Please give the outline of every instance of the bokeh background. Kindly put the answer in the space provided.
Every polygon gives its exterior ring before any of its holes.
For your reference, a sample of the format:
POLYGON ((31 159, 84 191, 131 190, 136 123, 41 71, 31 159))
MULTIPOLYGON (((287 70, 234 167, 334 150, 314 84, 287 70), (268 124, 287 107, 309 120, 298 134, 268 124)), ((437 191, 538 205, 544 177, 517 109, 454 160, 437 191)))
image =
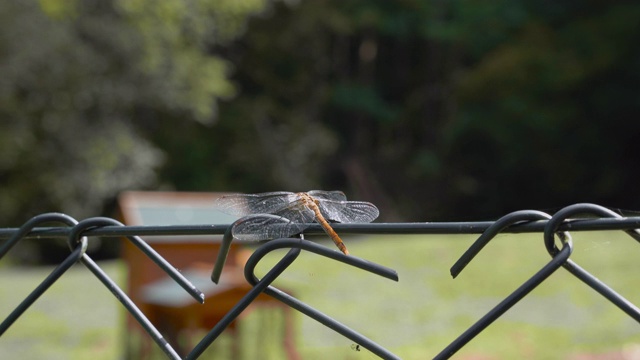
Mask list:
POLYGON ((637 156, 640 151, 640 6, 636 2, 542 1, 241 1, 39 1, 4 1, 0 6, 0 218, 3 225, 16 225, 35 214, 56 209, 78 217, 98 215, 111 205, 119 192, 128 189, 159 189, 255 192, 277 190, 341 189, 354 199, 371 201, 381 208, 381 220, 406 221, 488 219, 522 208, 553 209, 582 200, 630 210, 640 209, 637 156))
MULTIPOLYGON (((156 190, 256 192, 281 190, 340 189, 352 199, 374 202, 381 210, 380 221, 442 221, 491 220, 519 208, 552 211, 576 202, 591 202, 622 210, 640 210, 640 161, 640 4, 633 1, 420 1, 203 0, 181 1, 119 0, 7 0, 0 2, 0 227, 17 227, 33 215, 56 210, 80 219, 103 214, 112 217, 117 195, 124 190, 156 190)), ((42 262, 55 252, 30 249, 20 255, 23 261, 42 262)))

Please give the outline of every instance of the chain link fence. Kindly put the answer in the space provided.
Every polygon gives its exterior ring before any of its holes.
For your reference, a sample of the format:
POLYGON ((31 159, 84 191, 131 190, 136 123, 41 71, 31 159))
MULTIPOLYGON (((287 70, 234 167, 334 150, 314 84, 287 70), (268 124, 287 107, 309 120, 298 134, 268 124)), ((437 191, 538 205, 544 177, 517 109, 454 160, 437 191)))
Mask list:
MULTIPOLYGON (((210 330, 185 353, 179 351, 130 298, 87 253, 89 237, 125 238, 182 288, 197 303, 204 303, 205 295, 186 277, 143 240, 140 236, 195 235, 225 235, 211 277, 212 284, 219 283, 226 255, 225 248, 231 245, 230 225, 126 226, 113 219, 100 217, 78 221, 64 214, 50 213, 35 216, 19 228, 0 229, 0 258, 4 257, 19 241, 29 238, 66 238, 71 252, 0 324, 0 337, 20 318, 24 312, 76 263, 81 263, 111 292, 166 357, 170 359, 198 359, 243 312, 260 296, 266 295, 283 306, 303 314, 351 341, 354 352, 365 349, 383 359, 400 359, 397 355, 386 348, 383 339, 372 339, 323 312, 316 309, 272 284, 305 251, 325 258, 328 266, 333 262, 339 262, 349 267, 361 270, 391 281, 399 281, 403 275, 390 268, 352 255, 347 255, 302 238, 279 239, 265 242, 255 249, 244 265, 244 277, 250 288, 210 330), (256 268, 266 256, 279 249, 287 249, 286 253, 261 277, 256 276, 256 268)), ((633 240, 640 242, 640 217, 625 217, 609 209, 593 204, 576 204, 562 209, 552 215, 543 212, 526 210, 513 212, 495 221, 473 222, 333 224, 333 228, 340 234, 480 234, 478 238, 451 268, 450 272, 454 279, 495 236, 502 233, 542 233, 545 247, 550 256, 549 262, 473 324, 437 354, 427 354, 435 359, 449 359, 561 267, 617 307, 636 322, 640 322, 640 309, 583 268, 570 258, 574 249, 571 232, 623 231, 633 240)), ((320 234, 323 230, 318 224, 311 224, 304 234, 320 234)), ((291 353, 289 358, 297 358, 297 354, 291 353)))

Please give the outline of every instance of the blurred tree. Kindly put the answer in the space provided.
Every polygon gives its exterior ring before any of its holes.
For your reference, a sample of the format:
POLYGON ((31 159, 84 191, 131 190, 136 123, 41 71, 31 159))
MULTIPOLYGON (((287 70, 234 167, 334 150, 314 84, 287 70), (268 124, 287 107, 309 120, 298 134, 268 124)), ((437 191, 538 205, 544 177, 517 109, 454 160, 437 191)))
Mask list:
MULTIPOLYGON (((636 45, 640 39, 640 5, 633 3, 585 3, 559 2, 550 7, 531 1, 518 12, 526 21, 509 33, 505 33, 502 41, 483 51, 482 56, 460 70, 456 94, 459 105, 457 119, 447 128, 448 150, 444 152, 450 166, 447 170, 450 186, 442 193, 451 199, 454 209, 473 209, 475 213, 499 214, 526 206, 534 208, 554 208, 576 202, 595 202, 607 206, 638 209, 640 193, 635 184, 638 173, 637 153, 639 149, 640 123, 636 120, 640 112, 640 51, 636 45)), ((470 31, 468 40, 473 40, 476 32, 470 31)))
MULTIPOLYGON (((390 2, 376 1, 308 1, 293 4, 275 3, 267 15, 251 21, 248 32, 228 50, 228 56, 237 67, 235 79, 242 89, 237 98, 221 104, 220 125, 229 124, 242 128, 242 132, 226 138, 229 158, 236 164, 236 174, 257 175, 261 182, 240 190, 254 191, 266 188, 282 187, 295 190, 315 188, 343 188, 355 197, 373 201, 385 210, 386 220, 399 219, 402 208, 405 215, 430 213, 439 206, 433 199, 438 193, 429 187, 435 183, 443 165, 437 154, 443 125, 452 115, 452 75, 458 63, 458 47, 434 36, 430 23, 446 19, 446 4, 417 1, 390 2)), ((228 182, 227 186, 237 190, 240 184, 228 182)))
POLYGON ((374 202, 382 208, 385 220, 435 220, 495 217, 519 207, 549 208, 577 201, 592 201, 619 207, 638 207, 635 186, 639 104, 639 6, 632 2, 621 3, 508 1, 335 1, 267 2, 263 0, 227 1, 83 1, 41 0, 38 4, 9 1, 1 4, 0 21, 0 114, 0 213, 5 221, 53 208, 77 214, 96 211, 105 199, 128 187, 165 186, 185 190, 275 190, 344 189, 353 197, 374 202), (266 12, 246 23, 248 16, 266 8, 266 12))
MULTIPOLYGON (((153 142, 153 135, 166 119, 171 119, 170 130, 184 123, 210 124, 216 119, 216 101, 235 95, 235 87, 228 79, 230 64, 212 53, 213 45, 230 41, 242 31, 247 16, 263 9, 265 0, 223 1, 151 1, 147 0, 79 1, 55 0, 25 1, 9 0, 0 2, 0 223, 6 226, 17 226, 33 215, 48 211, 61 211, 79 218, 97 215, 121 190, 159 186, 158 171, 166 156, 153 142)), ((47 240, 41 244, 41 253, 51 256, 58 252, 65 256, 69 251, 47 240)), ((38 259, 38 252, 23 243, 23 253, 38 259)))
POLYGON ((246 34, 226 52, 237 68, 235 79, 242 89, 238 97, 221 105, 221 126, 241 128, 221 141, 230 152, 225 158, 234 160, 236 177, 257 179, 259 183, 222 183, 227 187, 252 191, 264 188, 341 188, 381 206, 387 218, 422 219, 458 219, 495 217, 513 209, 527 207, 550 208, 578 201, 596 201, 610 206, 638 207, 632 181, 636 174, 634 156, 640 124, 632 119, 638 116, 638 39, 640 35, 638 5, 631 3, 602 4, 596 3, 513 1, 400 1, 326 1, 275 3, 268 15, 252 20, 246 34))
POLYGON ((156 171, 163 161, 163 153, 147 138, 157 128, 158 118, 170 117, 176 121, 210 123, 216 118, 216 100, 234 95, 236 89, 228 79, 229 64, 209 51, 216 42, 228 42, 242 31, 246 16, 264 8, 264 0, 226 1, 107 1, 71 1, 61 0, 17 1, 11 0, 0 3, 0 180, 0 221, 6 225, 20 223, 31 215, 45 211, 63 211, 79 217, 98 214, 106 199, 113 198, 121 189, 147 187, 157 182, 156 171))

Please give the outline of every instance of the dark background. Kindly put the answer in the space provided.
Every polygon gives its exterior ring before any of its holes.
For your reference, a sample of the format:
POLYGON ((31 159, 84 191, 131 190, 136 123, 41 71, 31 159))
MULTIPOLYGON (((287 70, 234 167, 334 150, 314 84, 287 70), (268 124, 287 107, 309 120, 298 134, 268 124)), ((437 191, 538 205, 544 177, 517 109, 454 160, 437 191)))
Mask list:
POLYGON ((625 210, 640 210, 637 155, 640 149, 640 6, 637 2, 559 1, 265 1, 205 2, 49 1, 29 2, 13 0, 0 3, 0 226, 15 227, 42 211, 60 211, 79 218, 103 214, 111 216, 117 194, 126 189, 259 192, 281 190, 341 189, 352 199, 374 202, 381 210, 380 221, 452 221, 493 219, 517 209, 539 209, 551 211, 576 202, 591 202, 625 210))

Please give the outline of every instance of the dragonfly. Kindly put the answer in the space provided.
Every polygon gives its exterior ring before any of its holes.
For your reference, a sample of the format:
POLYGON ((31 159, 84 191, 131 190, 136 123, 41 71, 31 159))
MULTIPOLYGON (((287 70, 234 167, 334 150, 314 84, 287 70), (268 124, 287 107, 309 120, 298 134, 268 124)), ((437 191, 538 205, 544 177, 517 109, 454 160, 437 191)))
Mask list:
POLYGON ((369 223, 379 216, 379 211, 376 206, 369 202, 353 201, 348 201, 344 193, 340 191, 331 191, 313 190, 306 192, 286 192, 282 191, 253 194, 234 194, 223 196, 215 200, 215 205, 223 212, 233 215, 246 216, 236 222, 232 230, 233 237, 240 240, 255 241, 283 238, 302 233, 314 220, 319 223, 335 244, 345 255, 349 253, 343 241, 331 226, 329 221, 344 223, 369 223), (277 216, 264 217, 259 214, 269 214, 277 216))

